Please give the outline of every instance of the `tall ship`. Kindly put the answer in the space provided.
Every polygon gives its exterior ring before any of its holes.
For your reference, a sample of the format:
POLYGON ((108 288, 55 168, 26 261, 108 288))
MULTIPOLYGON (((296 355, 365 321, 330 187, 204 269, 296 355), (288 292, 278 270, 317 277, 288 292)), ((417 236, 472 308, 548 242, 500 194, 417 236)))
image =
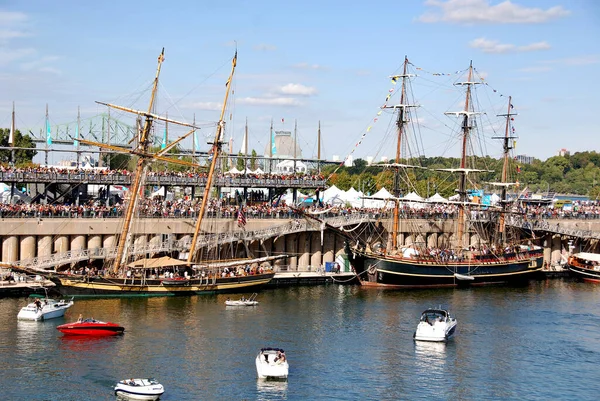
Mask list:
POLYGON ((56 283, 56 289, 64 295, 75 296, 107 296, 111 297, 191 295, 198 294, 243 291, 254 291, 259 287, 268 283, 275 274, 269 263, 273 259, 285 257, 284 255, 254 259, 219 260, 203 260, 199 245, 204 234, 201 229, 211 192, 212 185, 223 142, 225 123, 224 117, 237 61, 237 51, 232 60, 231 72, 227 81, 225 97, 211 148, 212 157, 208 169, 207 181, 203 195, 189 250, 182 255, 187 254, 187 261, 165 255, 157 257, 136 260, 128 250, 132 245, 132 222, 136 213, 136 208, 148 166, 154 161, 182 164, 192 168, 201 167, 186 161, 168 157, 167 152, 186 136, 181 137, 156 153, 151 152, 151 135, 154 120, 161 120, 167 123, 179 124, 192 129, 187 135, 192 134, 197 127, 157 115, 153 110, 164 53, 164 48, 158 58, 158 65, 152 88, 149 106, 146 112, 106 103, 99 103, 121 111, 133 113, 145 119, 144 126, 140 129, 133 149, 127 149, 96 142, 80 139, 81 143, 106 149, 113 152, 128 153, 138 157, 130 191, 114 257, 110 255, 106 258, 102 269, 82 274, 74 274, 64 267, 58 267, 52 271, 34 271, 43 274, 56 283))
POLYGON ((414 175, 413 171, 424 167, 408 163, 416 159, 403 158, 401 152, 412 110, 418 105, 409 104, 409 80, 417 75, 408 73, 411 65, 406 57, 401 74, 392 76, 392 82, 401 82, 400 103, 392 106, 386 104, 381 108, 391 108, 396 112, 397 140, 395 162, 383 165, 394 172, 393 219, 389 244, 374 243, 355 238, 347 241, 345 246, 350 262, 362 285, 399 288, 422 287, 448 287, 524 282, 539 275, 543 265, 543 250, 526 239, 522 240, 519 232, 511 232, 506 221, 514 211, 513 204, 507 201, 507 188, 517 184, 508 182, 510 163, 509 153, 513 146, 511 123, 514 115, 510 97, 507 114, 498 115, 506 118, 504 135, 498 138, 503 140, 503 165, 499 181, 486 183, 502 189, 502 199, 495 205, 485 205, 469 196, 477 182, 476 175, 493 172, 470 164, 468 150, 473 148, 472 131, 478 128, 477 117, 482 113, 475 109, 473 93, 475 86, 484 82, 475 78, 472 63, 466 72, 467 80, 453 83, 465 89, 464 107, 461 111, 444 113, 460 118, 459 143, 461 150, 459 165, 454 168, 435 169, 443 174, 458 175, 456 195, 448 200, 427 200, 429 205, 438 203, 444 207, 456 208, 457 216, 451 235, 441 235, 434 244, 419 238, 418 229, 414 230, 416 240, 409 244, 401 244, 398 239, 401 212, 408 202, 414 203, 414 199, 409 196, 401 196, 402 190, 401 185, 414 175))

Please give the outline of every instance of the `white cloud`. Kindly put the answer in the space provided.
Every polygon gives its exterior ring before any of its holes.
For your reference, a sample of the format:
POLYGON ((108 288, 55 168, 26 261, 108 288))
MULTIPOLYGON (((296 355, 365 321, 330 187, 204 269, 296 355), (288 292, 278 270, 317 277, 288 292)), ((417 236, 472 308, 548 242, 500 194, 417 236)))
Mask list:
POLYGON ((550 49, 551 46, 546 42, 539 42, 528 44, 530 45, 519 46, 512 44, 503 44, 497 41, 493 40, 489 40, 485 38, 478 38, 468 43, 471 48, 479 49, 485 53, 497 53, 495 54, 514 52, 527 52, 532 51, 545 50, 550 49))
POLYGON ((212 102, 208 101, 210 102, 191 102, 183 104, 180 107, 187 109, 201 110, 214 111, 220 111, 222 108, 222 103, 220 102, 212 102))
POLYGON ((297 99, 288 97, 247 97, 245 98, 241 98, 236 101, 240 104, 255 105, 263 106, 261 105, 278 106, 299 106, 303 104, 297 99))
POLYGON ((286 85, 279 88, 279 92, 286 95, 290 95, 311 96, 317 94, 317 89, 313 87, 305 86, 301 84, 296 84, 290 83, 286 85))
POLYGON ((538 42, 532 43, 528 45, 518 47, 518 50, 524 52, 530 51, 547 50, 551 48, 551 47, 547 42, 543 41, 542 42, 538 42))
POLYGON ((534 66, 532 67, 527 67, 519 69, 518 70, 518 71, 528 73, 533 73, 546 72, 552 70, 550 67, 546 66, 534 66))
POLYGON ((545 10, 540 8, 528 8, 515 4, 508 0, 495 5, 491 5, 489 0, 428 0, 424 3, 428 6, 438 8, 438 12, 429 12, 420 16, 418 20, 425 23, 444 22, 463 24, 489 24, 542 23, 569 15, 570 11, 565 9, 561 6, 555 6, 545 10))
POLYGON ((0 44, 6 45, 13 39, 30 36, 30 34, 27 29, 28 18, 26 14, 18 12, 12 12, 0 11, 0 44))
POLYGON ((260 44, 254 46, 253 49, 257 51, 274 51, 278 48, 276 46, 268 44, 260 44))
POLYGON ((545 63, 552 64, 559 64, 573 66, 589 65, 596 64, 600 63, 600 55, 587 55, 585 56, 573 57, 561 59, 551 60, 545 61, 545 63))
POLYGON ((322 70, 326 69, 324 66, 316 64, 310 64, 305 62, 301 62, 303 63, 300 63, 292 65, 293 68, 309 70, 322 70))
POLYGON ((39 71, 47 71, 53 67, 47 65, 59 59, 59 57, 55 56, 46 56, 27 62, 21 64, 21 68, 26 71, 34 70, 35 69, 39 71))
POLYGON ((30 48, 12 49, 4 48, 0 47, 0 65, 5 65, 10 63, 33 55, 36 53, 35 49, 30 48))

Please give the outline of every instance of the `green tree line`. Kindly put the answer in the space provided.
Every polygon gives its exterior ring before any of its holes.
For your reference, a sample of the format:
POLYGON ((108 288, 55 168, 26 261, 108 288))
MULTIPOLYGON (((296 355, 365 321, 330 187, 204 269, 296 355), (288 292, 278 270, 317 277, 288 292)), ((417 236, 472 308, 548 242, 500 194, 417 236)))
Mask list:
MULTIPOLYGON (((593 151, 585 151, 563 156, 555 156, 543 161, 536 159, 530 164, 511 162, 509 181, 520 183, 512 189, 518 192, 526 189, 532 192, 544 193, 553 191, 558 193, 586 195, 593 199, 600 199, 600 153, 593 151)), ((420 168, 404 168, 400 170, 398 186, 403 194, 414 191, 423 196, 430 196, 437 192, 446 197, 454 195, 458 184, 458 175, 436 170, 457 167, 460 161, 456 158, 432 157, 424 158, 404 160, 400 163, 422 167, 420 168)), ((385 169, 377 164, 367 165, 367 161, 356 159, 353 167, 328 166, 322 170, 326 177, 331 176, 329 182, 344 190, 353 187, 366 193, 373 193, 384 187, 391 191, 394 186, 394 174, 389 168, 385 169)), ((487 182, 501 182, 502 160, 486 157, 473 158, 469 167, 489 171, 477 173, 477 183, 469 181, 468 188, 485 188, 487 182)), ((488 185, 491 192, 499 192, 499 189, 495 189, 488 185)), ((474 180, 471 174, 468 180, 474 180)))

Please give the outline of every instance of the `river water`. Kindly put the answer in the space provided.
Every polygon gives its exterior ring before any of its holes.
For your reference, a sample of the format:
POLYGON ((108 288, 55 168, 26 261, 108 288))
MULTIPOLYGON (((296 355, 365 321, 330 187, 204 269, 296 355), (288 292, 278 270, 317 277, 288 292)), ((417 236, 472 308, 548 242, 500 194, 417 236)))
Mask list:
POLYGON ((531 283, 528 287, 509 288, 504 287, 444 290, 394 291, 332 285, 265 290, 259 294, 257 307, 225 307, 225 296, 204 296, 173 298, 77 300, 65 317, 44 322, 17 322, 16 316, 25 299, 0 299, 0 399, 5 400, 115 400, 113 386, 117 380, 133 377, 156 377, 167 389, 161 400, 395 400, 399 399, 466 400, 536 400, 559 399, 597 400, 600 396, 600 286, 558 279, 531 283), (412 337, 422 310, 442 305, 458 319, 457 334, 448 344, 414 343, 412 337), (80 315, 118 323, 126 327, 125 335, 111 338, 83 339, 64 337, 55 327, 75 319, 80 315), (254 359, 259 349, 267 346, 284 348, 290 364, 289 380, 285 383, 257 381, 254 359))

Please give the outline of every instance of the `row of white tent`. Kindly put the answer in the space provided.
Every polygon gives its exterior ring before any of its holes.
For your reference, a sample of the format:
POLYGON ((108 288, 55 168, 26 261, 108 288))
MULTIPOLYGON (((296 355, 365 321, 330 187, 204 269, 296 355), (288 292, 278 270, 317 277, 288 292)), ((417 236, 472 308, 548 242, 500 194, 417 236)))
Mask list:
POLYGON ((225 173, 225 174, 232 175, 251 174, 264 174, 264 172, 262 169, 258 168, 256 170, 248 169, 243 170, 239 170, 235 167, 234 167, 225 173))
MULTIPOLYGON (((382 188, 374 194, 369 196, 351 187, 347 192, 333 185, 321 194, 320 199, 323 204, 340 205, 344 206, 349 204, 353 207, 378 208, 394 208, 393 196, 387 189, 382 188)), ((426 198, 421 197, 414 191, 399 199, 407 202, 407 205, 412 208, 421 208, 428 204, 435 203, 451 203, 458 200, 458 194, 447 199, 437 193, 430 197, 426 198)), ((313 197, 297 192, 297 202, 301 202, 311 198, 314 200, 314 194, 313 197)), ((497 203, 500 199, 499 195, 493 194, 490 199, 492 204, 497 203)), ((284 198, 288 204, 292 204, 292 194, 288 193, 284 198)))

